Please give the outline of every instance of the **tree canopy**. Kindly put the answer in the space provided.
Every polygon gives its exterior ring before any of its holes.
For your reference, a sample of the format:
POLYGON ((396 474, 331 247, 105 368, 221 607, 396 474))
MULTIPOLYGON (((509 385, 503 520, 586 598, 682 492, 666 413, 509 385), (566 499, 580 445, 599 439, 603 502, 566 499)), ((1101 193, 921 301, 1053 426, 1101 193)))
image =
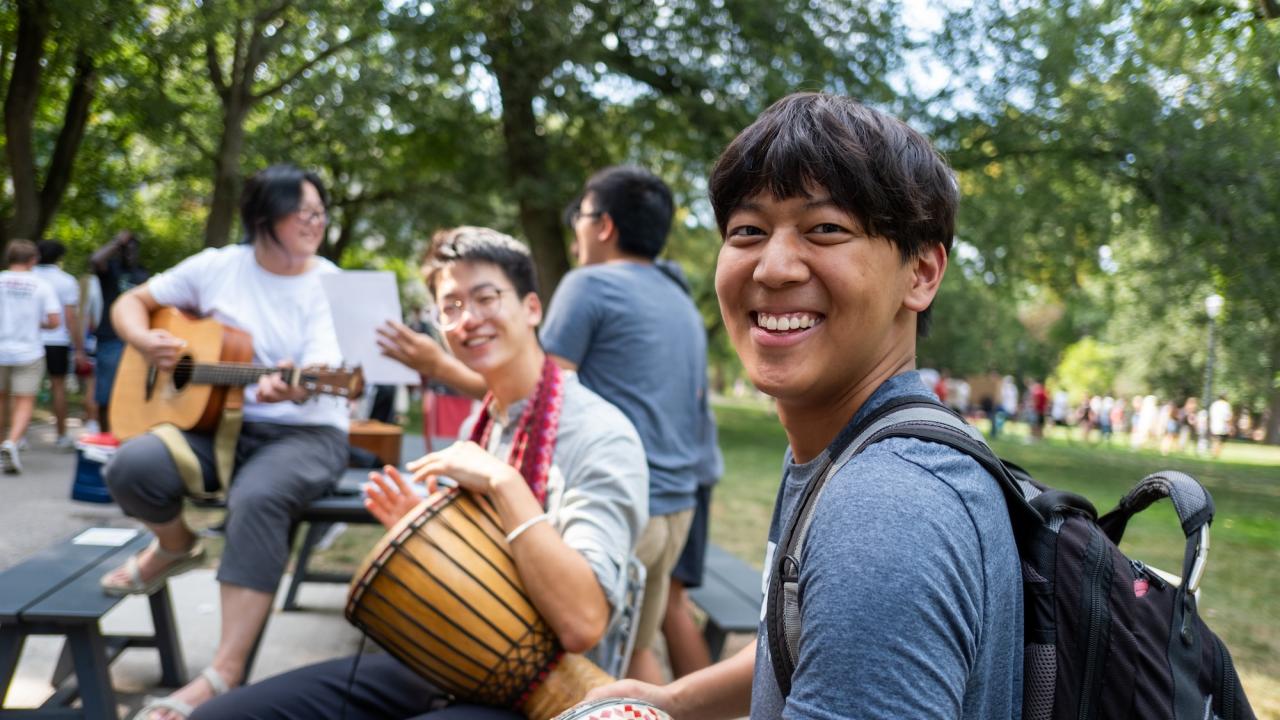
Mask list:
POLYGON ((1153 391, 1172 398, 1200 393, 1207 353, 1206 294, 1222 294, 1217 382, 1240 408, 1270 411, 1272 441, 1280 439, 1280 250, 1273 239, 1280 230, 1280 22, 1274 0, 1073 0, 1045 5, 1028 0, 926 5, 909 13, 894 2, 697 0, 499 0, 490 3, 321 0, 236 0, 201 4, 174 0, 15 0, 0 7, 0 87, 4 87, 4 185, 0 189, 0 239, 56 236, 70 245, 69 267, 82 270, 89 251, 125 226, 143 234, 145 260, 159 269, 200 248, 238 240, 235 205, 243 177, 268 163, 286 161, 317 169, 330 185, 332 221, 324 253, 345 265, 386 267, 409 279, 433 229, 463 223, 492 225, 529 241, 547 294, 569 266, 562 211, 594 169, 617 162, 644 165, 671 183, 681 206, 668 254, 684 262, 709 329, 720 378, 736 373, 719 327, 711 276, 719 241, 705 196, 706 172, 730 137, 772 101, 797 89, 845 93, 899 115, 934 138, 953 164, 964 197, 952 267, 936 306, 934 334, 920 348, 920 362, 960 374, 996 371, 1025 379, 1051 376, 1094 377, 1092 392, 1153 391))

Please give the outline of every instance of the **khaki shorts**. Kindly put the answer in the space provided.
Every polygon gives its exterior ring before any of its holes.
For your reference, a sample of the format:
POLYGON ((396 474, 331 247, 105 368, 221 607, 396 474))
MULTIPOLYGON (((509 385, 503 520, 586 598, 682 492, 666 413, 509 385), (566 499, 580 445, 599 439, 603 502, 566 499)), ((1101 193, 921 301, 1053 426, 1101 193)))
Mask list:
POLYGON ((642 534, 636 548, 636 556, 646 568, 646 581, 635 645, 636 650, 652 646, 665 615, 671 574, 687 540, 694 513, 694 507, 670 514, 652 517, 642 534))
POLYGON ((45 359, 41 357, 29 363, 18 365, 0 365, 0 392, 9 393, 18 396, 33 396, 37 395, 45 371, 45 359))

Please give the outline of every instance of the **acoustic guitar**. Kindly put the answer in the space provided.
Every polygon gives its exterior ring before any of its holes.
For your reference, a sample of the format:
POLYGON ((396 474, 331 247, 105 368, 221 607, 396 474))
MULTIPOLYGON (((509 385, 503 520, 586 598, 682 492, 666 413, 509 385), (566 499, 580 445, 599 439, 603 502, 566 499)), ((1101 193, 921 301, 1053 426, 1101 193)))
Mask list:
POLYGON ((264 375, 279 374, 290 386, 306 388, 309 392, 351 398, 362 395, 364 382, 361 368, 283 368, 254 365, 252 341, 248 333, 222 324, 210 318, 197 319, 169 306, 155 310, 151 317, 151 327, 163 329, 186 342, 176 366, 168 372, 151 365, 136 348, 126 345, 117 370, 109 408, 111 430, 121 441, 140 434, 162 423, 171 423, 181 429, 210 432, 216 430, 223 409, 240 407, 243 402, 243 386, 255 383, 264 375))

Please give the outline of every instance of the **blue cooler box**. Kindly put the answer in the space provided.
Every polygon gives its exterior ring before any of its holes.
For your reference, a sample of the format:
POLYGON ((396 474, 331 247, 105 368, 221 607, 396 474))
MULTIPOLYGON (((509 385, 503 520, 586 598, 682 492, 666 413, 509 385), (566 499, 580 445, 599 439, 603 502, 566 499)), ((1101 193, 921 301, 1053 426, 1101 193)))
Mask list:
POLYGON ((86 502, 109 503, 114 502, 102 478, 101 469, 117 450, 115 446, 78 441, 76 447, 78 456, 71 494, 72 499, 86 502))

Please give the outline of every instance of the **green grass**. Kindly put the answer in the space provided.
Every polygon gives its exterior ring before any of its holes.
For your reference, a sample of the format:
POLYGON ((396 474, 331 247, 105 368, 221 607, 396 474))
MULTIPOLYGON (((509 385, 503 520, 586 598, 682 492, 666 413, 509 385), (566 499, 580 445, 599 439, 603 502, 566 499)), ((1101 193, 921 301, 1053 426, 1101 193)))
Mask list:
MULTIPOLYGON (((1168 468, 1190 473, 1210 490, 1216 506, 1208 568, 1202 587, 1202 610, 1210 626, 1226 641, 1241 672, 1251 701, 1259 717, 1280 718, 1280 448, 1231 442, 1217 461, 1182 455, 1163 456, 1153 451, 1131 451, 1121 436, 1109 447, 1070 440, 1061 432, 1038 444, 1027 444, 1024 431, 1017 427, 993 446, 1000 455, 1025 467, 1044 483, 1086 495, 1102 513, 1112 508, 1125 491, 1151 471, 1168 468)), ((761 563, 786 440, 769 405, 738 402, 717 405, 721 441, 726 463, 725 476, 713 496, 712 539, 757 566, 761 563)), ((1121 547, 1127 555, 1179 574, 1185 543, 1171 504, 1161 501, 1133 519, 1121 547)))

